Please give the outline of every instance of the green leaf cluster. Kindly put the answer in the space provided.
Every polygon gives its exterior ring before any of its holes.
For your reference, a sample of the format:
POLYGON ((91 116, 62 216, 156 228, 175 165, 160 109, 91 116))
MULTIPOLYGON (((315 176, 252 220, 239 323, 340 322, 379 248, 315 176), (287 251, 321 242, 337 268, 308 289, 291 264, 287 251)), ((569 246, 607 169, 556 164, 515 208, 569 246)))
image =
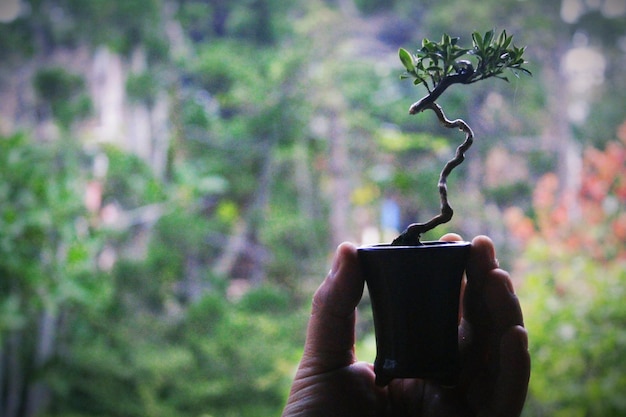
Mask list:
POLYGON ((511 70, 516 77, 521 72, 531 76, 531 72, 523 66, 527 63, 523 57, 526 47, 518 47, 512 44, 513 36, 507 34, 504 29, 497 37, 493 29, 481 36, 479 32, 472 32, 473 45, 470 54, 478 59, 478 64, 475 71, 477 75, 473 78, 472 82, 491 77, 496 77, 507 81, 509 80, 501 75, 507 69, 511 70))
POLYGON ((440 42, 435 42, 428 39, 423 39, 421 48, 413 55, 401 47, 398 54, 407 72, 401 75, 401 78, 406 78, 413 77, 416 85, 422 83, 429 91, 431 86, 434 87, 441 82, 448 76, 457 72, 458 60, 469 53, 469 49, 463 48, 458 45, 459 38, 444 34, 440 42))
POLYGON ((460 74, 471 69, 473 73, 464 83, 468 84, 492 77, 500 78, 509 81, 501 75, 507 69, 511 70, 516 76, 521 72, 530 75, 530 71, 525 66, 526 62, 523 56, 526 47, 518 47, 512 44, 513 36, 507 34, 504 29, 497 37, 494 30, 489 30, 483 36, 478 32, 472 32, 473 47, 469 48, 460 47, 458 43, 460 38, 444 34, 439 42, 423 39, 421 47, 413 54, 403 48, 399 48, 399 58, 406 70, 400 77, 404 79, 413 77, 415 85, 423 84, 430 92, 449 77, 460 74))

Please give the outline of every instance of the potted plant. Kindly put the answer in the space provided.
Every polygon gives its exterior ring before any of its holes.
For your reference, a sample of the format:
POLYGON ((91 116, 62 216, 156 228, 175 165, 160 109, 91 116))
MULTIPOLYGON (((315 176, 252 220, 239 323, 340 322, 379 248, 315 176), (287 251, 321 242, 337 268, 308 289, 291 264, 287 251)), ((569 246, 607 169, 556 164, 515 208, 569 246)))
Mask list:
POLYGON ((497 37, 493 29, 482 35, 476 31, 472 35, 472 48, 464 48, 458 45, 459 38, 444 34, 439 43, 424 39, 420 48, 414 55, 401 47, 399 57, 405 69, 401 79, 412 78, 415 85, 425 86, 427 94, 409 107, 409 114, 418 114, 431 109, 444 127, 458 129, 465 133, 465 139, 456 150, 455 156, 446 163, 440 174, 438 185, 441 206, 440 213, 427 222, 410 224, 392 243, 358 248, 358 254, 372 302, 377 348, 377 353, 374 365, 377 385, 386 385, 392 378, 429 378, 451 386, 455 384, 459 368, 457 340, 458 313, 461 283, 470 246, 470 242, 421 242, 422 234, 450 220, 454 214, 448 200, 447 179, 452 170, 464 161, 466 152, 473 144, 474 134, 469 125, 461 119, 449 120, 436 101, 453 84, 470 84, 493 77, 509 81, 504 75, 505 70, 511 70, 516 77, 521 73, 529 74, 523 55, 525 49, 512 45, 512 37, 503 30, 497 37))

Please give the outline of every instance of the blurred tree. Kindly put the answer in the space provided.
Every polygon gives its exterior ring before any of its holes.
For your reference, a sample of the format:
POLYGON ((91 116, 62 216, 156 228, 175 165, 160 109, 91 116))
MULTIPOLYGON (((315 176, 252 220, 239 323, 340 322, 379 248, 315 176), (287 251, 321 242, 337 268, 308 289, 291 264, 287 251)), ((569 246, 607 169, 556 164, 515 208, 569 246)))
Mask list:
POLYGON ((533 219, 519 216, 517 209, 511 209, 509 216, 510 225, 515 235, 525 243, 538 238, 555 247, 557 252, 580 253, 600 262, 626 259, 625 231, 626 229, 626 214, 620 210, 626 203, 626 135, 622 124, 620 141, 609 142, 604 150, 589 147, 585 150, 579 188, 570 194, 561 195, 557 193, 559 179, 552 173, 545 174, 538 182, 533 195, 533 219))
POLYGON ((67 140, 46 146, 30 143, 24 135, 0 138, 0 170, 1 186, 0 221, 3 232, 0 247, 0 273, 3 277, 0 286, 0 370, 0 411, 5 417, 32 416, 41 411, 46 404, 49 394, 43 380, 46 369, 59 352, 61 335, 66 329, 64 319, 69 310, 80 305, 89 305, 95 309, 108 298, 112 284, 98 272, 97 257, 101 242, 89 225, 87 212, 83 203, 86 178, 79 148, 67 140))
POLYGON ((626 204, 626 137, 624 124, 620 132, 620 141, 609 142, 603 151, 589 147, 584 154, 581 184, 576 193, 559 197, 556 193, 558 178, 553 174, 546 174, 538 183, 534 193, 534 214, 532 218, 522 216, 517 208, 508 211, 509 225, 513 235, 523 242, 515 276, 523 277, 519 292, 530 336, 534 370, 526 415, 554 415, 617 416, 626 413, 626 405, 621 394, 626 388, 626 363, 619 353, 626 349, 626 311, 623 300, 626 283, 626 215, 620 208, 626 204), (570 200, 576 200, 578 204, 572 205, 570 200))
POLYGON ((75 45, 82 42, 86 42, 94 46, 106 45, 116 51, 128 56, 138 45, 161 47, 161 43, 156 40, 164 40, 164 34, 159 28, 164 4, 163 0, 134 0, 124 1, 118 0, 114 1, 96 0, 86 2, 78 0, 45 0, 41 2, 32 2, 34 7, 33 12, 45 14, 49 12, 49 19, 59 16, 63 21, 62 25, 57 24, 53 21, 49 21, 50 27, 58 30, 57 43, 75 45))
MULTIPOLYGON (((48 416, 65 416, 122 415, 127 417, 151 415, 163 417, 209 415, 238 416, 266 416, 279 414, 283 404, 284 394, 290 385, 292 366, 297 357, 306 315, 304 311, 294 311, 290 296, 286 291, 271 285, 259 286, 239 294, 222 279, 205 277, 204 282, 212 289, 192 301, 173 298, 172 283, 160 268, 139 262, 122 261, 115 268, 115 293, 107 305, 106 314, 85 310, 71 316, 70 325, 74 330, 67 341, 69 349, 52 367, 48 380, 55 397, 48 416)), ((150 252, 149 259, 164 255, 150 252)))
POLYGON ((83 78, 77 75, 69 73, 62 68, 48 68, 39 70, 35 75, 33 81, 35 90, 40 100, 40 118, 45 119, 51 117, 59 121, 60 125, 66 130, 69 129, 72 123, 83 119, 89 115, 91 111, 91 101, 87 94, 84 93, 85 84, 83 78))
POLYGON ((293 2, 287 7, 278 0, 179 0, 179 9, 177 14, 189 36, 194 42, 199 43, 205 42, 213 38, 233 38, 244 39, 252 44, 266 46, 278 44, 285 35, 291 31, 291 26, 288 22, 290 12, 298 7, 298 2, 293 2))

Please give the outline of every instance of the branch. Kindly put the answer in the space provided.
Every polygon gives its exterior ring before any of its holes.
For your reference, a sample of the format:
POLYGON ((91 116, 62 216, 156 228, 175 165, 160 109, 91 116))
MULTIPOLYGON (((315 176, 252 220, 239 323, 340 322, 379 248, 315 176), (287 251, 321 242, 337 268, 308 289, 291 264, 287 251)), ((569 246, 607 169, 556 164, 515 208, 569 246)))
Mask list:
POLYGON ((397 238, 392 243, 392 245, 421 245, 420 238, 422 234, 436 227, 441 224, 449 222, 453 215, 453 210, 449 204, 447 194, 447 179, 452 170, 463 162, 465 158, 465 152, 472 146, 474 136, 473 132, 467 123, 461 119, 451 120, 447 119, 441 107, 433 101, 425 103, 421 106, 421 110, 429 109, 433 110, 442 124, 447 128, 457 128, 466 134, 464 142, 457 147, 455 157, 447 162, 440 174, 438 185, 441 204, 440 213, 427 222, 423 223, 414 223, 408 226, 406 230, 397 238))
MULTIPOLYGON (((448 87, 453 84, 458 83, 469 84, 476 73, 470 61, 463 60, 459 60, 455 67, 457 71, 455 74, 448 75, 439 82, 431 92, 429 89, 429 94, 410 106, 409 113, 412 114, 417 114, 428 108, 432 108, 432 104, 440 107, 434 103, 448 87)), ((439 119, 443 124, 446 116, 440 117, 438 113, 439 119)))

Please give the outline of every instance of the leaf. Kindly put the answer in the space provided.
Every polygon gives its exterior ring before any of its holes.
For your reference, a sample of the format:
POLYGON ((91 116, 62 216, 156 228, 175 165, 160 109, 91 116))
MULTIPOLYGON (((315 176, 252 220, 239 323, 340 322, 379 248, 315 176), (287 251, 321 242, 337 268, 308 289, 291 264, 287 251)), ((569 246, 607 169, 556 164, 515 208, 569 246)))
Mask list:
POLYGON ((399 52, 399 57, 401 61, 404 66, 409 72, 414 71, 415 65, 415 63, 413 57, 406 49, 400 47, 399 52))
POLYGON ((493 29, 485 33, 484 38, 483 45, 487 45, 487 46, 491 45, 493 38, 494 34, 494 30, 493 29))
POLYGON ((506 30, 503 30, 498 37, 497 44, 503 46, 507 39, 507 37, 506 30))
POLYGON ((484 46, 484 42, 479 32, 474 32, 473 34, 472 32, 472 37, 474 45, 477 49, 482 50, 484 46))
MULTIPOLYGON (((513 37, 511 36, 507 37, 505 37, 505 39, 503 43, 501 44, 504 49, 508 48, 512 41, 513 37)), ((505 33, 504 31, 503 33, 505 33)))

